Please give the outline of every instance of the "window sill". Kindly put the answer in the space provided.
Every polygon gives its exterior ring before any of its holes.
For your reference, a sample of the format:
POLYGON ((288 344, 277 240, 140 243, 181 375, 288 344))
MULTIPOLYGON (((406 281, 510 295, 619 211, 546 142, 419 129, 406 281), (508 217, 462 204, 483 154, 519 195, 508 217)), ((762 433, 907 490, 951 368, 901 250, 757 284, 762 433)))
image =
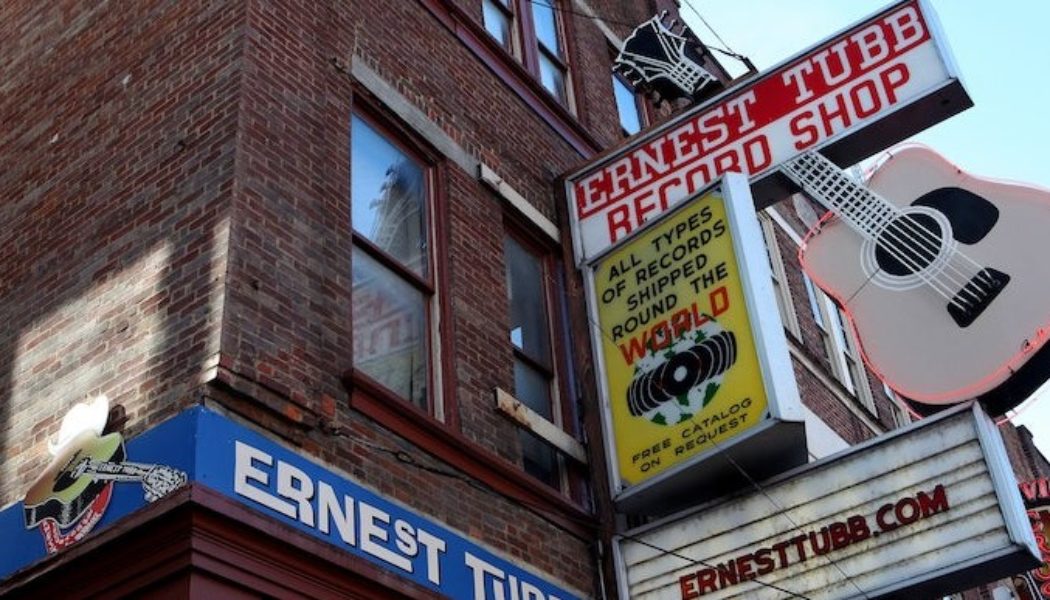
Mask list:
POLYGON ((592 535, 599 525, 595 516, 525 473, 517 466, 500 457, 414 406, 394 395, 356 369, 352 369, 343 376, 343 383, 349 394, 350 406, 416 445, 436 458, 472 477, 508 499, 527 506, 564 529, 576 535, 586 537, 592 535))
POLYGON ((536 435, 558 450, 584 467, 588 465, 586 450, 577 440, 565 432, 555 424, 534 411, 507 392, 497 387, 494 391, 497 409, 522 428, 536 435))

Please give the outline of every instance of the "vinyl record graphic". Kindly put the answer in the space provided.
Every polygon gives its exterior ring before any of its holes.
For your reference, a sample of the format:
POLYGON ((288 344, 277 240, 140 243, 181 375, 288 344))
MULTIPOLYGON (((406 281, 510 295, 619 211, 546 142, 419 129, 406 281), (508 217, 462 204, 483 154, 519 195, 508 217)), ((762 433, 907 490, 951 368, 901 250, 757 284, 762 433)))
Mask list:
POLYGON ((710 402, 721 385, 725 372, 736 362, 736 340, 734 334, 713 322, 708 322, 702 327, 684 332, 669 346, 656 350, 650 349, 649 355, 638 361, 627 395, 628 407, 631 415, 643 417, 654 423, 662 425, 674 425, 690 419, 710 402))

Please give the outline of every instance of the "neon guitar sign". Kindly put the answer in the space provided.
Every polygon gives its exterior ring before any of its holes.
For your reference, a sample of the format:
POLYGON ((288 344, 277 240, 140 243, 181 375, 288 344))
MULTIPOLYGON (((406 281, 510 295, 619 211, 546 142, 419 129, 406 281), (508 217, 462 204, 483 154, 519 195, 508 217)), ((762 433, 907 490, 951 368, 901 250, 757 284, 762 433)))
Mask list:
POLYGON ((929 405, 944 405, 980 397, 992 412, 1000 414, 1021 402, 1045 380, 1047 352, 1042 352, 1050 326, 1050 307, 1045 300, 1050 289, 1050 264, 1046 260, 1045 232, 1050 221, 1050 192, 1017 184, 1010 184, 969 176, 926 147, 910 146, 896 152, 874 173, 867 190, 817 153, 807 153, 780 166, 784 173, 830 211, 804 242, 799 256, 807 273, 849 313, 868 366, 904 397, 929 405))

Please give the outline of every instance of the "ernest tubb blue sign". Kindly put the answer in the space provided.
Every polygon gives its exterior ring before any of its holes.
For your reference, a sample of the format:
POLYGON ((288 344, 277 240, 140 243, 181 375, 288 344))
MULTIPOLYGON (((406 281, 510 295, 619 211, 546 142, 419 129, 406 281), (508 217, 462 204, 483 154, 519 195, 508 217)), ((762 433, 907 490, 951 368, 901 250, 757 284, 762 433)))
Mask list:
MULTIPOLYGON (((532 600, 573 600, 581 597, 502 557, 458 533, 346 478, 213 411, 198 407, 182 413, 127 443, 126 457, 136 463, 125 462, 123 448, 118 459, 108 458, 110 465, 152 464, 185 474, 186 480, 207 486, 258 511, 388 571, 449 598, 469 600, 509 599, 532 600)), ((22 501, 0 512, 0 582, 54 551, 36 527, 27 527, 27 515, 34 511, 22 501)), ((92 527, 98 531, 146 505, 150 493, 146 485, 119 483, 96 495, 112 496, 92 527)), ((84 477, 83 468, 65 478, 84 477)), ((63 521, 71 529, 78 525, 63 521)))

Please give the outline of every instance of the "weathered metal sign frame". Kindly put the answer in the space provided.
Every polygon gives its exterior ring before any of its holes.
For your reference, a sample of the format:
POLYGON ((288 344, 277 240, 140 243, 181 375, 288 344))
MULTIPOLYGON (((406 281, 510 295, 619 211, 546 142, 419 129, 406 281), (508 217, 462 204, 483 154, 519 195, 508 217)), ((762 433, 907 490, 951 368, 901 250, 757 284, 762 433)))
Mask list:
POLYGON ((728 171, 739 170, 751 175, 758 209, 784 197, 792 188, 775 166, 805 151, 818 149, 839 165, 849 165, 972 106, 928 0, 899 1, 783 62, 752 81, 733 87, 710 101, 692 109, 569 176, 565 182, 577 265, 592 261, 637 230, 728 171))
POLYGON ((956 408, 767 481, 746 492, 679 513, 655 523, 629 531, 615 540, 614 551, 622 599, 680 600, 740 598, 778 600, 801 596, 818 600, 935 597, 994 580, 1037 565, 1038 550, 999 430, 977 404, 956 408))
MULTIPOLYGON (((712 194, 720 194, 724 205, 727 232, 736 261, 727 269, 739 282, 750 331, 737 331, 735 335, 752 336, 758 369, 738 375, 759 380, 766 402, 765 417, 741 432, 721 439, 685 456, 657 474, 640 481, 626 481, 619 458, 624 440, 618 438, 612 402, 627 402, 622 386, 613 391, 603 344, 610 334, 602 329, 595 271, 601 262, 588 266, 583 274, 592 329, 592 347, 599 380, 608 469, 614 499, 620 511, 667 514, 680 508, 740 487, 747 483, 741 468, 750 476, 768 477, 805 463, 807 459, 802 409, 772 286, 768 260, 746 176, 731 173, 653 223, 655 227, 712 194)), ((677 436, 677 431, 669 429, 668 436, 677 436)))

